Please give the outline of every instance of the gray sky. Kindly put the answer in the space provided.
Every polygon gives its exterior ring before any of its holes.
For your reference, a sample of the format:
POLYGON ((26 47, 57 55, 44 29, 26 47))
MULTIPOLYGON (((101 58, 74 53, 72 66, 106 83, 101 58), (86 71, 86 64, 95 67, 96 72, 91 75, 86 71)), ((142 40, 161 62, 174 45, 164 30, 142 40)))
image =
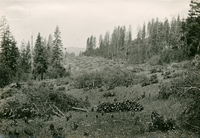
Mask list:
POLYGON ((112 34, 114 27, 120 25, 120 26, 125 25, 127 29, 130 24, 132 26, 132 30, 133 38, 135 38, 137 31, 138 25, 142 26, 144 22, 146 23, 153 18, 158 17, 160 21, 164 21, 165 16, 169 20, 173 17, 177 17, 179 13, 181 18, 186 18, 188 13, 190 0, 0 0, 0 16, 5 16, 10 26, 11 31, 16 39, 19 46, 24 38, 25 41, 29 41, 32 33, 34 36, 34 42, 39 31, 42 36, 48 38, 48 34, 53 34, 57 25, 59 26, 61 33, 61 37, 64 47, 86 47, 86 40, 89 36, 94 35, 98 39, 100 34, 104 35, 107 30, 112 34))

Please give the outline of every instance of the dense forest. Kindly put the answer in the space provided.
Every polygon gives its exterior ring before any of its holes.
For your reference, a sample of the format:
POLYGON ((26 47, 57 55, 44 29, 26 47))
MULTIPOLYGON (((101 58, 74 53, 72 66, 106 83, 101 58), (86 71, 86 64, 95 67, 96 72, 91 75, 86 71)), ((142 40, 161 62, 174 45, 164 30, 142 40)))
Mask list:
POLYGON ((17 43, 9 28, 9 26, 5 17, 1 17, 1 38, 0 69, 0 86, 2 87, 12 82, 19 81, 26 81, 30 79, 36 79, 43 80, 45 76, 45 78, 56 78, 60 77, 65 76, 68 74, 62 64, 61 64, 63 57, 66 57, 67 51, 64 55, 62 48, 62 40, 61 40, 59 27, 57 26, 54 33, 54 39, 52 35, 49 35, 48 41, 44 38, 38 33, 36 41, 34 47, 33 44, 33 40, 27 42, 27 43, 23 40, 19 49, 17 46, 17 43))
POLYGON ((131 25, 127 30, 125 26, 121 26, 115 27, 111 35, 108 30, 103 37, 103 35, 99 35, 99 47, 96 47, 96 37, 92 35, 92 36, 88 37, 86 45, 87 50, 81 54, 88 56, 99 56, 104 57, 110 59, 117 59, 122 58, 130 63, 143 63, 149 61, 153 61, 161 64, 164 63, 169 63, 173 61, 181 61, 188 58, 194 57, 195 55, 200 53, 199 46, 200 46, 199 41, 200 36, 199 35, 198 29, 200 26, 199 3, 192 0, 190 5, 191 9, 186 19, 182 19, 178 16, 177 18, 172 18, 170 22, 167 18, 162 23, 158 18, 150 20, 146 25, 144 22, 143 26, 138 28, 138 32, 136 38, 132 40, 131 25))

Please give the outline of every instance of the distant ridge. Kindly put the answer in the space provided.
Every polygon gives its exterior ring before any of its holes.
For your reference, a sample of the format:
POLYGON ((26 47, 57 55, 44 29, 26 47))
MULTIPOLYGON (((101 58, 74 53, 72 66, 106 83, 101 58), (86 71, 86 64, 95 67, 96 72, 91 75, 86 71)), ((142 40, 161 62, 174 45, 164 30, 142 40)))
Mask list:
POLYGON ((86 49, 87 48, 74 47, 64 47, 64 52, 73 53, 75 53, 76 56, 78 56, 80 52, 84 52, 86 49))

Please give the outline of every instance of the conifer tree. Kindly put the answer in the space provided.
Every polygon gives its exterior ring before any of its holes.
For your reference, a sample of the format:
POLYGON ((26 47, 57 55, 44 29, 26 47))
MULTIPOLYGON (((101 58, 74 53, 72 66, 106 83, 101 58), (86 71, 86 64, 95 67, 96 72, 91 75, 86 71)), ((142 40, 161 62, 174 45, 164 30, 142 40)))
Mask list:
POLYGON ((1 35, 0 52, 0 87, 1 87, 10 83, 12 78, 15 77, 18 65, 19 51, 16 45, 16 42, 10 31, 9 26, 6 21, 5 17, 2 17, 1 22, 1 35))
POLYGON ((187 41, 185 42, 187 42, 188 56, 195 56, 196 54, 200 54, 200 36, 199 32, 200 26, 200 1, 198 0, 191 0, 190 6, 191 8, 189 11, 189 16, 186 21, 187 28, 186 33, 186 37, 187 41))
POLYGON ((35 79, 36 79, 36 75, 40 75, 39 74, 41 75, 41 80, 43 80, 43 76, 45 72, 46 72, 48 67, 47 66, 48 64, 45 52, 45 49, 43 45, 42 46, 42 42, 41 37, 39 32, 37 38, 34 49, 34 70, 33 74, 35 75, 34 78, 35 79))
MULTIPOLYGON (((31 70, 31 58, 30 47, 30 43, 29 40, 26 46, 26 47, 23 48, 21 52, 21 58, 20 65, 23 70, 25 73, 29 73, 31 70)), ((23 46, 23 43, 22 44, 23 46)))
POLYGON ((61 35, 61 33, 58 26, 57 26, 54 33, 53 47, 52 52, 52 64, 55 66, 61 66, 61 62, 63 55, 62 48, 63 44, 62 43, 60 33, 61 35))
POLYGON ((52 56, 53 42, 53 38, 51 34, 50 34, 48 38, 46 50, 48 62, 50 65, 52 60, 52 56))

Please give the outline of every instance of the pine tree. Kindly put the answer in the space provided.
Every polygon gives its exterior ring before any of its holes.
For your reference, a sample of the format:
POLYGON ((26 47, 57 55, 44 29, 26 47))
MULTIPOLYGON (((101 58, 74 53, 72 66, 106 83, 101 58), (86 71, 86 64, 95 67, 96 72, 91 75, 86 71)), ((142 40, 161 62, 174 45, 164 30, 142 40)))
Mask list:
POLYGON ((144 22, 142 32, 142 40, 144 40, 146 36, 146 27, 144 22))
POLYGON ((199 32, 200 26, 200 1, 198 0, 191 0, 190 6, 191 8, 189 11, 189 16, 186 21, 187 28, 186 33, 186 37, 187 41, 185 42, 187 42, 188 56, 195 56, 196 54, 200 54, 200 36, 199 32))
POLYGON ((40 33, 38 33, 37 39, 35 44, 34 51, 35 55, 34 56, 34 71, 33 73, 35 76, 34 78, 36 79, 36 74, 37 75, 41 74, 39 75, 41 75, 41 80, 43 80, 43 75, 47 70, 48 67, 47 66, 48 64, 45 52, 45 48, 44 47, 42 44, 42 40, 40 39, 42 39, 40 35, 40 33))
POLYGON ((93 50, 97 49, 96 48, 96 37, 93 37, 93 45, 92 43, 93 47, 93 50))
POLYGON ((47 45, 47 49, 46 49, 48 61, 49 64, 51 64, 52 58, 53 52, 52 54, 53 44, 53 38, 51 34, 50 34, 48 38, 47 45))
POLYGON ((50 34, 48 38, 47 47, 48 51, 52 51, 53 43, 53 38, 51 34, 50 34))
POLYGON ((61 62, 63 55, 62 48, 63 44, 62 43, 60 33, 61 35, 61 33, 58 26, 57 26, 54 33, 53 47, 52 52, 52 64, 55 66, 61 66, 61 62))
MULTIPOLYGON (((28 40, 27 46, 22 49, 21 54, 20 66, 22 69, 24 73, 30 73, 31 69, 31 54, 30 47, 30 43, 28 40)), ((23 42, 22 45, 24 45, 23 42)))
POLYGON ((18 65, 19 51, 16 45, 16 42, 10 31, 9 26, 6 21, 5 17, 2 17, 1 24, 1 35, 0 52, 0 87, 1 87, 10 83, 12 78, 15 77, 18 65))
POLYGON ((164 32, 165 32, 164 36, 164 40, 166 45, 164 46, 169 46, 169 38, 170 26, 168 20, 169 19, 165 19, 164 24, 164 32))
POLYGON ((110 52, 110 36, 109 31, 106 31, 104 38, 103 42, 102 40, 103 50, 103 56, 109 58, 110 52))

